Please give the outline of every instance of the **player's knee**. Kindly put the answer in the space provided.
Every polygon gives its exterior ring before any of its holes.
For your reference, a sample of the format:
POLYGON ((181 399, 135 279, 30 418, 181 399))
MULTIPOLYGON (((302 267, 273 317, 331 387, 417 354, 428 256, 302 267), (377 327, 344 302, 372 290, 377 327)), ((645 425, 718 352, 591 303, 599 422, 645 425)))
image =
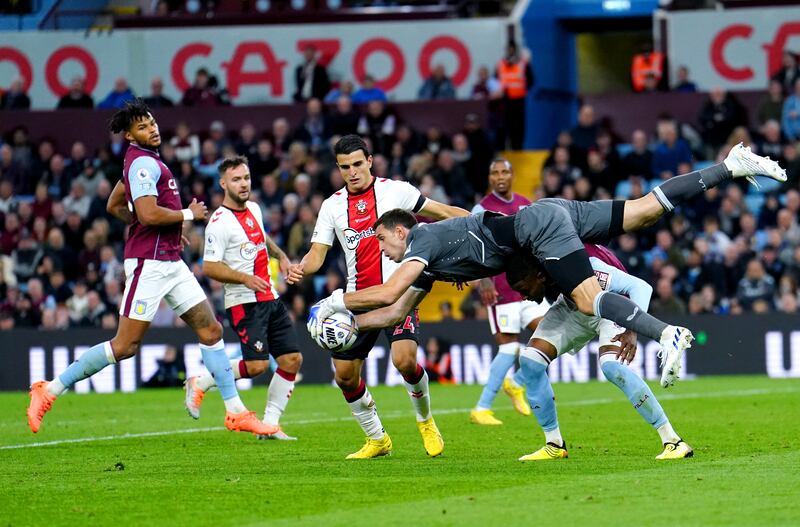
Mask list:
POLYGON ((139 351, 141 344, 141 340, 133 340, 131 341, 115 339, 111 341, 111 346, 116 360, 118 361, 127 359, 136 355, 139 351))
POLYGON ((269 368, 269 360, 260 360, 258 361, 246 361, 247 372, 249 377, 256 377, 266 372, 269 368))
POLYGON ((407 355, 402 355, 392 357, 393 363, 396 369, 405 377, 414 375, 417 365, 416 361, 416 357, 412 355, 407 355))
POLYGON ((299 352, 297 353, 292 353, 282 356, 277 359, 278 365, 281 369, 289 373, 295 373, 299 372, 301 366, 303 361, 302 356, 299 352))
POLYGON ((223 329, 220 323, 215 321, 210 325, 197 331, 200 343, 204 345, 210 346, 215 344, 221 340, 223 335, 223 329))
POLYGON ((341 373, 337 372, 335 375, 335 381, 340 389, 344 392, 352 392, 358 389, 359 381, 359 376, 354 374, 346 373, 341 373))

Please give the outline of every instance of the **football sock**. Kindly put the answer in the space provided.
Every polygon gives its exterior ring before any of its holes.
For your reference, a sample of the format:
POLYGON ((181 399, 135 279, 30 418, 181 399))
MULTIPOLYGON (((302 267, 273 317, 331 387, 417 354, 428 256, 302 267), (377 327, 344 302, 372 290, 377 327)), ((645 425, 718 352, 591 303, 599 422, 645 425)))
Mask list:
POLYGON ((200 344, 201 355, 206 368, 211 374, 222 396, 225 406, 227 412, 236 413, 240 413, 247 410, 240 398, 237 391, 232 366, 225 353, 223 339, 211 346, 200 344))
POLYGON ((654 189, 653 193, 666 212, 670 212, 678 205, 718 185, 723 181, 731 178, 732 174, 722 162, 709 167, 683 175, 672 177, 654 189))
POLYGON ((77 382, 93 375, 107 366, 116 362, 110 342, 106 341, 95 345, 85 352, 55 379, 47 385, 48 392, 52 395, 59 396, 67 389, 77 382))
POLYGON ((516 370, 516 371, 511 378, 511 384, 516 388, 524 387, 525 383, 524 374, 521 368, 516 370))
POLYGON ((662 333, 669 325, 657 319, 640 308, 630 299, 619 294, 607 291, 603 291, 594 298, 593 311, 596 316, 610 320, 621 326, 632 330, 656 341, 660 341, 662 333))
POLYGON ((410 378, 404 378, 404 382, 415 410, 417 421, 421 422, 431 418, 430 402, 429 383, 427 372, 418 363, 414 376, 410 378))
POLYGON ((546 371, 550 361, 544 354, 532 347, 524 347, 520 355, 520 362, 524 375, 528 401, 537 420, 545 433, 546 442, 552 442, 558 445, 563 445, 563 439, 559 442, 561 438, 558 423, 554 393, 546 371))
POLYGON ((498 352, 491 363, 488 379, 484 387, 476 407, 477 410, 486 410, 490 409, 508 371, 516 363, 516 355, 520 345, 517 341, 512 343, 502 344, 498 346, 498 352))
POLYGON ((603 373, 608 380, 622 390, 634 407, 644 420, 657 429, 668 422, 664 411, 648 385, 632 370, 628 366, 617 361, 613 354, 600 355, 599 361, 600 367, 603 373))
POLYGON ((263 423, 277 425, 284 411, 293 392, 296 374, 287 372, 278 368, 272 378, 268 390, 268 396, 263 423))
POLYGON ((656 428, 663 444, 670 443, 676 443, 681 440, 677 434, 672 427, 671 423, 668 420, 666 423, 656 428))
MULTIPOLYGON (((230 366, 235 380, 242 378, 249 378, 246 367, 246 361, 239 359, 234 359, 229 361, 230 366)), ((203 391, 207 391, 216 385, 214 377, 209 373, 198 376, 196 381, 199 388, 203 391)))
POLYGON ((377 411, 374 401, 366 387, 364 380, 362 378, 358 387, 354 392, 342 392, 351 410, 351 411, 367 437, 378 441, 384 437, 385 432, 379 417, 377 411))

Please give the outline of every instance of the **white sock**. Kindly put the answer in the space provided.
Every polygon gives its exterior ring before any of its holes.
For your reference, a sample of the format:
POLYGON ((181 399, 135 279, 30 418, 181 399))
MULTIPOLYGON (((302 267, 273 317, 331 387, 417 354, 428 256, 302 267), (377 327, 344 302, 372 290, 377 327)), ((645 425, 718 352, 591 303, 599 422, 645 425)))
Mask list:
POLYGON ((48 393, 54 396, 59 396, 65 392, 66 388, 57 376, 53 380, 48 383, 46 387, 48 393))
POLYGON ((551 443, 564 447, 564 442, 560 432, 560 428, 557 427, 553 430, 544 432, 545 436, 546 443, 551 443))
POLYGON ((267 424, 278 425, 280 418, 284 411, 292 394, 295 385, 294 380, 295 374, 291 374, 278 369, 273 376, 268 389, 268 395, 264 418, 263 422, 267 424), (285 377, 290 377, 290 380, 285 377))
POLYGON ((670 443, 675 443, 681 439, 677 434, 672 427, 671 423, 669 421, 656 429, 660 437, 663 444, 670 443))
POLYGON ((238 395, 223 401, 227 412, 234 413, 240 413, 248 410, 238 395))
POLYGON ((426 371, 422 368, 422 375, 417 383, 413 384, 404 381, 407 390, 416 413, 416 418, 418 422, 426 421, 431 418, 429 384, 429 379, 426 371))
MULTIPOLYGON (((211 374, 207 372, 197 378, 197 385, 201 390, 205 392, 216 386, 216 382, 211 374)), ((230 360, 231 369, 235 380, 241 379, 241 376, 239 365, 240 359, 230 360)))
POLYGON ((368 390, 364 386, 364 394, 358 399, 348 403, 354 416, 367 437, 378 441, 384 437, 385 432, 379 417, 373 400, 368 390))

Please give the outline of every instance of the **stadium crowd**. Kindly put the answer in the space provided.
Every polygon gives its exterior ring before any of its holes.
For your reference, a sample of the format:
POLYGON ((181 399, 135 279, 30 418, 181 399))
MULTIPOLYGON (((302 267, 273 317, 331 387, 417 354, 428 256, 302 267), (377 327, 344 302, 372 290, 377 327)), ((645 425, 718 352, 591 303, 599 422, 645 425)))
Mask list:
MULTIPOLYGON (((695 123, 677 123, 665 113, 653 126, 653 132, 637 129, 630 138, 619 138, 588 105, 581 106, 575 128, 561 132, 543 168, 540 186, 526 191, 530 197, 562 197, 581 200, 640 197, 666 178, 721 159, 738 141, 781 161, 789 173, 789 183, 781 188, 764 183, 760 191, 737 183, 711 192, 645 232, 623 236, 611 246, 631 272, 655 285, 652 310, 662 316, 685 313, 797 312, 800 277, 800 208, 798 142, 792 122, 800 122, 798 68, 788 61, 757 108, 743 108, 732 94, 712 89, 695 123), (747 112, 756 112, 757 129, 747 129, 747 112)), ((329 103, 303 96, 302 83, 298 93, 307 110, 299 123, 278 117, 267 130, 248 124, 230 131, 221 120, 213 122, 207 130, 192 130, 185 122, 162 132, 161 156, 178 180, 184 202, 197 198, 215 209, 223 200, 216 169, 223 156, 247 155, 253 177, 253 199, 262 207, 270 235, 294 259, 305 255, 322 200, 344 185, 330 147, 343 134, 360 133, 374 151, 373 175, 409 181, 435 200, 469 208, 487 191, 487 166, 498 149, 498 136, 474 114, 463 115, 463 130, 449 137, 436 127, 421 131, 398 119, 390 104, 377 98, 358 106, 346 92, 328 98, 329 103)), ((0 329, 23 327, 53 329, 77 326, 115 327, 124 280, 121 260, 125 226, 106 212, 106 199, 121 175, 125 141, 112 133, 107 144, 90 153, 81 142, 61 146, 50 138, 31 138, 23 127, 5 131, 0 148, 0 329)), ((334 248, 319 276, 298 288, 277 284, 294 317, 304 318, 307 306, 344 284, 342 253, 334 248)), ((200 273, 204 226, 198 221, 184 229, 188 244, 184 255, 221 315, 223 288, 200 273)), ((207 71, 199 70, 194 93, 183 97, 202 102, 208 86, 207 71)), ((466 317, 486 316, 475 292, 461 306, 466 317)), ((153 324, 169 327, 183 323, 164 305, 153 324)), ((159 108, 160 87, 154 80, 151 101, 159 108)), ((75 100, 81 99, 80 87, 75 84, 75 100)), ((480 82, 492 84, 487 71, 480 82)))

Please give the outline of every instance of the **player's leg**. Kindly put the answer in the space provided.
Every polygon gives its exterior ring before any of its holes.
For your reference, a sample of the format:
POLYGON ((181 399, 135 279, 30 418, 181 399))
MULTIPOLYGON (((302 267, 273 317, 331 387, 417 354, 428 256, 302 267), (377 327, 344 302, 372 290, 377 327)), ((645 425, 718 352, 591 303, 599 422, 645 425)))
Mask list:
POLYGON ((415 410, 417 425, 423 440, 424 448, 429 456, 434 457, 442 453, 444 446, 444 441, 431 412, 428 372, 417 362, 418 336, 418 324, 417 311, 415 310, 407 316, 405 321, 393 328, 388 328, 384 330, 390 343, 392 362, 395 367, 403 377, 405 386, 415 410))
POLYGON ((87 378, 108 366, 136 354, 153 317, 163 293, 158 283, 148 279, 149 273, 156 262, 139 259, 127 259, 124 264, 127 278, 120 311, 120 320, 116 335, 112 340, 95 344, 52 381, 40 381, 33 384, 29 393, 31 401, 27 413, 29 426, 34 433, 38 431, 44 414, 50 410, 55 399, 77 382, 87 378))
MULTIPOLYGON (((504 390, 512 399, 517 410, 524 415, 530 415, 531 411, 524 385, 524 375, 520 367, 511 378, 504 381, 504 390), (517 408, 520 399, 524 401, 524 407, 517 408)), ((538 326, 549 309, 550 305, 544 298, 541 302, 537 302, 526 300, 521 301, 520 315, 521 325, 526 328, 535 333, 538 326)))
POLYGON ((617 360, 618 343, 612 341, 613 336, 619 332, 620 328, 608 320, 598 319, 597 324, 600 341, 598 364, 606 379, 619 388, 625 395, 643 419, 653 427, 658 433, 665 450, 657 459, 671 459, 689 457, 693 455, 692 449, 677 435, 663 409, 649 386, 627 365, 617 360))
POLYGON ((363 363, 374 345, 380 332, 376 330, 359 333, 357 340, 348 351, 332 353, 334 369, 334 380, 341 390, 352 414, 365 434, 367 440, 360 450, 347 456, 346 459, 367 459, 391 454, 392 446, 391 438, 385 431, 377 411, 375 403, 363 379, 360 375, 363 363))
POLYGON ((498 392, 502 386, 508 372, 516 362, 520 347, 519 333, 511 333, 495 332, 496 323, 492 319, 498 319, 497 310, 498 306, 489 306, 489 315, 495 341, 498 346, 498 351, 490 364, 489 375, 476 406, 470 413, 470 421, 475 424, 484 425, 501 425, 502 421, 496 418, 491 408, 498 392))

